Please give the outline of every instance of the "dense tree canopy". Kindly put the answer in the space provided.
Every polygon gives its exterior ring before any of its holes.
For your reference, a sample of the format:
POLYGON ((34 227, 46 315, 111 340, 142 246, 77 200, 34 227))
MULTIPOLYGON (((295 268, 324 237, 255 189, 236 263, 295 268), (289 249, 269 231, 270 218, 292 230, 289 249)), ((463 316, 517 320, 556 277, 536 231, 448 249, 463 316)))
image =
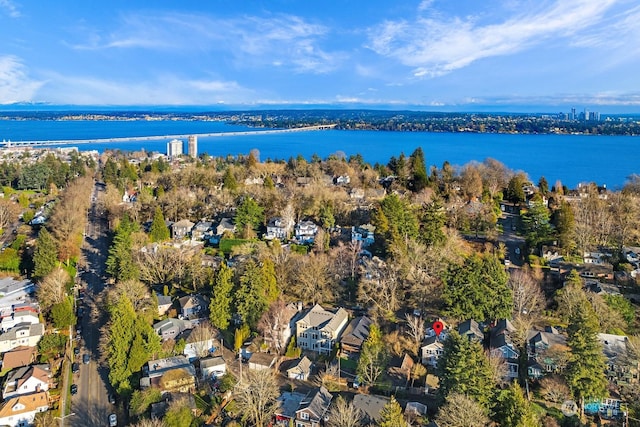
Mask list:
POLYGON ((507 285, 508 276, 496 256, 489 254, 479 255, 475 254, 466 258, 462 265, 452 264, 444 275, 444 288, 442 296, 446 310, 450 315, 459 319, 473 318, 478 321, 506 318, 510 316, 513 302, 512 297, 512 292, 507 285))

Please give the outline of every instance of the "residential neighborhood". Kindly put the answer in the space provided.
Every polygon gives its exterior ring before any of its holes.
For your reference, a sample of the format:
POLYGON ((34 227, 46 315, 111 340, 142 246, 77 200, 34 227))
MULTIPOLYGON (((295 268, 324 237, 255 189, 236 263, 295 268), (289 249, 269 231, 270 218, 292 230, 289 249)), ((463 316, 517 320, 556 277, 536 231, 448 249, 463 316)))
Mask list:
POLYGON ((45 224, 26 224, 17 217, 31 209, 17 203, 22 193, 4 189, 19 231, 5 254, 30 260, 26 275, 6 267, 7 277, 0 279, 0 351, 2 355, 3 397, 0 424, 26 426, 79 411, 91 381, 105 382, 99 393, 100 420, 133 426, 155 417, 167 425, 340 426, 339 417, 350 412, 360 425, 383 425, 393 418, 408 426, 451 426, 450 417, 472 411, 479 425, 575 425, 597 419, 621 426, 636 417, 639 381, 638 282, 640 211, 627 220, 624 236, 611 230, 604 246, 601 230, 587 229, 586 214, 611 210, 610 221, 615 221, 615 206, 608 201, 632 197, 587 184, 573 191, 554 189, 494 162, 470 166, 456 174, 447 168, 430 177, 420 174, 423 152, 419 151, 374 169, 356 159, 332 158, 309 164, 302 158, 280 163, 260 162, 251 155, 234 160, 208 159, 217 166, 203 168, 197 159, 179 156, 169 159, 108 153, 96 158, 92 174, 70 179, 45 224), (69 239, 55 230, 75 211, 91 213, 66 226, 81 239, 69 239), (502 415, 514 410, 531 424, 512 424, 502 415), (87 200, 81 208, 67 206, 77 199, 87 200), (560 410, 569 401, 575 410, 560 410))

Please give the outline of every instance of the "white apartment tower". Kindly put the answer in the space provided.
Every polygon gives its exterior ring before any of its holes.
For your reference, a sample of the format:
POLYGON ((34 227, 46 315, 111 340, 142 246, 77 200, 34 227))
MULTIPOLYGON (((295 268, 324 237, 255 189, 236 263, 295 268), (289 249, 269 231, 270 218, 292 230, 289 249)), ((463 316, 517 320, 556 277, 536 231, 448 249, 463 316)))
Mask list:
POLYGON ((174 139, 167 143, 167 158, 172 159, 183 154, 183 141, 176 139, 174 139))
POLYGON ((193 158, 197 158, 198 154, 197 145, 197 136, 195 135, 190 135, 188 138, 188 155, 193 158))

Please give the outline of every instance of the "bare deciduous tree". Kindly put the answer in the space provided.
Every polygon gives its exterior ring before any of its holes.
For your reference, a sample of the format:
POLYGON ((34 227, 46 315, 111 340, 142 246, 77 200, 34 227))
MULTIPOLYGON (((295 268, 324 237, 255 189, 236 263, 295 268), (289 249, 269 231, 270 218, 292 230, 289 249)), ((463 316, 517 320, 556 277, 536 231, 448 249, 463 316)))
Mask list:
POLYGON ((366 304, 372 304, 385 316, 391 315, 398 307, 398 301, 401 284, 400 275, 394 265, 390 265, 385 263, 376 257, 364 265, 361 272, 362 278, 359 289, 359 299, 366 304))
POLYGON ((166 425, 162 419, 157 418, 153 418, 151 419, 143 419, 132 425, 134 426, 131 427, 166 427, 166 425))
POLYGON ((447 397, 446 402, 440 409, 436 418, 437 426, 444 427, 484 427, 489 424, 489 420, 483 408, 476 402, 470 398, 462 394, 456 393, 452 393, 447 397))
POLYGON ((286 333, 289 329, 288 323, 291 318, 293 313, 287 307, 283 299, 281 298, 272 303, 269 308, 262 316, 258 324, 258 329, 263 335, 266 341, 276 352, 280 353, 286 347, 288 338, 286 333))
POLYGON ((0 198, 0 229, 4 229, 8 225, 17 219, 17 217, 19 210, 19 206, 13 201, 8 198, 0 198))
POLYGON ((353 405, 353 402, 347 403, 345 399, 341 396, 339 396, 331 407, 327 424, 330 427, 360 427, 362 424, 363 415, 361 410, 353 405))
POLYGON ((545 299, 540 285, 532 276, 528 269, 525 268, 521 269, 516 269, 511 272, 508 284, 513 294, 513 311, 514 315, 522 315, 530 317, 534 317, 544 309, 545 305, 545 299))
POLYGON ((218 334, 208 321, 201 321, 198 325, 193 328, 186 343, 193 344, 197 358, 207 357, 212 346, 212 341, 218 334))
POLYGON ((546 400, 556 403, 561 403, 571 397, 571 392, 565 380, 559 375, 549 375, 540 380, 540 388, 541 394, 544 398, 546 400))
POLYGON ((37 297, 42 310, 47 313, 53 305, 63 302, 67 295, 66 288, 67 283, 71 280, 69 274, 64 269, 57 267, 53 271, 43 278, 39 285, 37 292, 37 297))
POLYGON ((126 295, 132 304, 136 313, 140 313, 144 308, 149 308, 150 300, 149 290, 145 284, 135 279, 131 279, 120 282, 117 282, 114 287, 109 290, 108 297, 109 301, 118 301, 122 295, 126 295))
POLYGON ((248 421, 252 425, 258 427, 263 427, 269 424, 272 417, 279 406, 276 400, 280 393, 273 370, 268 369, 257 371, 249 371, 242 382, 238 384, 235 394, 239 411, 242 415, 244 421, 248 421))
POLYGON ((413 340, 414 348, 416 355, 420 344, 424 338, 425 334, 425 324, 424 319, 420 316, 416 316, 407 313, 405 316, 405 320, 408 326, 407 331, 408 336, 413 340))

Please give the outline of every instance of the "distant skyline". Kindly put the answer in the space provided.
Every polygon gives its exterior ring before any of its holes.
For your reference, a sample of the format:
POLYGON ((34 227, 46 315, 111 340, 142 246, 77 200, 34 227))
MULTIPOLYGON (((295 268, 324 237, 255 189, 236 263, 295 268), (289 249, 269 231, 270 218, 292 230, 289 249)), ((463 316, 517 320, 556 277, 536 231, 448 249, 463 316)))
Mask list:
POLYGON ((0 0, 0 106, 16 103, 36 103, 96 106, 162 105, 167 106, 211 106, 222 109, 283 108, 375 108, 441 111, 567 112, 572 107, 605 113, 640 113, 640 5, 637 0, 486 0, 433 0, 389 2, 375 0, 310 2, 286 0, 227 2, 199 1, 182 4, 166 0, 152 2, 113 0, 108 2, 0 0))

